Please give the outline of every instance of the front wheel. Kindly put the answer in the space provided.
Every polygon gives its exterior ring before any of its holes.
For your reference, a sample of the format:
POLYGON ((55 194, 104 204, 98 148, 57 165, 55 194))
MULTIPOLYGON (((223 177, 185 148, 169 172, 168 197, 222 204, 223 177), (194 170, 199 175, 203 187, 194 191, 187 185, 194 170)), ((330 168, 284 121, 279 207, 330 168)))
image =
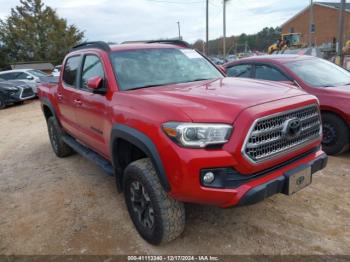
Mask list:
POLYGON ((183 232, 185 225, 185 211, 184 204, 169 197, 161 185, 152 163, 149 159, 142 159, 131 163, 126 169, 124 175, 124 194, 127 207, 131 218, 138 232, 145 240, 151 244, 156 245, 169 242, 175 239, 183 232))
POLYGON ((328 113, 322 113, 323 136, 323 140, 322 144, 323 146, 323 150, 329 155, 335 155, 339 154, 343 152, 348 148, 349 142, 349 129, 346 123, 339 117, 334 114, 328 113))

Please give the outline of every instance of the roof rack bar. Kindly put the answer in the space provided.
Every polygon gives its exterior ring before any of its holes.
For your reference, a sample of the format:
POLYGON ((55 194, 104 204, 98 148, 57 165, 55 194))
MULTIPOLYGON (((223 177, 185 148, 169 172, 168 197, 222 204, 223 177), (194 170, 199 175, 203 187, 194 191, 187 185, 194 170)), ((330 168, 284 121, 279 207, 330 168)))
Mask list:
POLYGON ((170 40, 149 40, 131 41, 126 41, 121 44, 129 44, 146 43, 146 44, 157 43, 170 44, 179 45, 187 48, 191 48, 191 46, 188 42, 180 40, 174 40, 168 39, 170 40))
POLYGON ((111 51, 110 47, 106 42, 100 41, 96 41, 92 42, 84 42, 73 47, 72 50, 73 51, 81 49, 95 48, 100 49, 104 51, 109 52, 111 51))
POLYGON ((156 43, 173 44, 183 46, 189 48, 191 47, 189 43, 185 41, 181 40, 149 40, 151 41, 146 41, 146 43, 156 43))

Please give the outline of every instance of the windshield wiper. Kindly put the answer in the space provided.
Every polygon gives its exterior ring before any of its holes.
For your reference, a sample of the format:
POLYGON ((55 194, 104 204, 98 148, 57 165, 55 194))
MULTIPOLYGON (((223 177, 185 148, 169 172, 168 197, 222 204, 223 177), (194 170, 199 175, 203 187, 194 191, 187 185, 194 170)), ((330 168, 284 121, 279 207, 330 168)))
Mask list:
POLYGON ((138 87, 128 89, 127 91, 136 90, 141 89, 154 87, 163 86, 163 84, 160 84, 156 85, 149 85, 138 87))
POLYGON ((213 78, 200 78, 196 79, 184 82, 185 83, 195 82, 209 80, 213 80, 213 78))
POLYGON ((211 80, 213 79, 203 78, 200 78, 192 80, 183 82, 177 82, 161 84, 151 85, 147 85, 139 87, 132 88, 127 90, 128 91, 140 89, 155 87, 163 86, 168 85, 172 85, 176 84, 187 83, 201 81, 207 80, 211 80))

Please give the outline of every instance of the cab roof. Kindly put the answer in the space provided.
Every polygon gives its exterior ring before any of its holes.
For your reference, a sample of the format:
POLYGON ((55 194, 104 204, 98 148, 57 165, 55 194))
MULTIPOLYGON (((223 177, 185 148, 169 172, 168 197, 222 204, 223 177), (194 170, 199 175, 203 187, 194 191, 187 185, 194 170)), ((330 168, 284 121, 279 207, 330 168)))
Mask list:
POLYGON ((173 48, 185 48, 185 46, 181 46, 173 44, 155 43, 149 43, 151 44, 143 43, 131 43, 129 44, 111 45, 110 47, 112 52, 115 51, 133 50, 142 49, 152 49, 173 48))
POLYGON ((127 50, 147 49, 162 48, 190 48, 190 46, 187 42, 180 40, 149 40, 147 41, 139 41, 125 42, 121 44, 117 45, 115 44, 111 45, 107 43, 102 41, 90 42, 85 42, 78 45, 72 48, 71 52, 73 52, 84 49, 97 49, 108 52, 127 50))

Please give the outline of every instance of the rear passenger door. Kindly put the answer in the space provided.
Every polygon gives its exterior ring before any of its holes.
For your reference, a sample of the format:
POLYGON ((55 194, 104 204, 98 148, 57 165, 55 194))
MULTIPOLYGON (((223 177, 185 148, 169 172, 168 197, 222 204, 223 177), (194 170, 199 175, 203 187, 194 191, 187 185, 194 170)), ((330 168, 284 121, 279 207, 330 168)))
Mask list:
POLYGON ((64 128, 75 137, 79 138, 79 131, 77 119, 76 114, 76 110, 79 104, 79 94, 78 85, 79 69, 81 65, 81 55, 74 55, 67 58, 65 62, 63 75, 58 87, 56 94, 56 99, 58 106, 60 114, 60 121, 64 128))

